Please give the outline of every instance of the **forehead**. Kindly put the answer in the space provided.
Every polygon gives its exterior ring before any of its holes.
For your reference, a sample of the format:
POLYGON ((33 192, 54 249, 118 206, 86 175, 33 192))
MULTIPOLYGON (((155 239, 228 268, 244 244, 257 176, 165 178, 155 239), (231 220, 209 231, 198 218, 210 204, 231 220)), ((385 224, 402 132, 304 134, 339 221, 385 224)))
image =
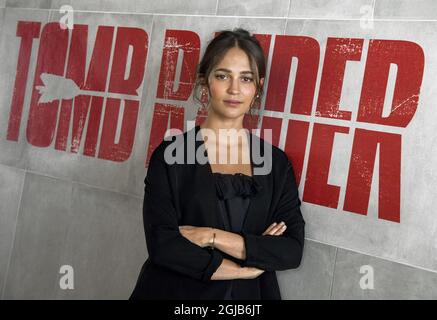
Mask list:
POLYGON ((216 65, 214 69, 225 68, 230 70, 234 72, 246 71, 250 71, 251 69, 249 58, 245 52, 239 48, 230 48, 226 53, 221 61, 216 65))

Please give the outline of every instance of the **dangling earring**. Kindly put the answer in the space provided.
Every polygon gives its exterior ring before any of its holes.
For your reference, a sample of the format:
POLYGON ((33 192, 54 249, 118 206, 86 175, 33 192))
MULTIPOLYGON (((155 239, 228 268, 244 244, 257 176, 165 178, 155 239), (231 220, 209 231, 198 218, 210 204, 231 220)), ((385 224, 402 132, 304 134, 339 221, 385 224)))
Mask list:
MULTIPOLYGON (((209 104, 208 94, 206 89, 204 86, 201 90, 201 99, 202 101, 206 101, 207 105, 208 106, 209 104)), ((204 106, 206 110, 208 107, 206 107, 204 106)))
MULTIPOLYGON (((254 106, 255 102, 256 99, 257 101, 260 97, 260 95, 258 94, 256 94, 255 98, 252 102, 249 110, 250 113, 251 108, 254 106)), ((246 114, 248 114, 247 112, 246 114)))

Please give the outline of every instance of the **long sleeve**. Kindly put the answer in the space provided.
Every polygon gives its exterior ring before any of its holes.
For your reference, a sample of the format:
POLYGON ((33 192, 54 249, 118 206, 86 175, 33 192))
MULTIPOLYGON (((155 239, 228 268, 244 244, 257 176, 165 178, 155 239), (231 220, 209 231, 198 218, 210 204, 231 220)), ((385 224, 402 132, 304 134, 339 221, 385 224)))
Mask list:
POLYGON ((284 221, 287 226, 287 228, 283 235, 279 236, 261 235, 255 235, 242 232, 245 244, 246 258, 242 264, 246 266, 256 267, 267 271, 282 270, 297 268, 300 264, 302 256, 304 243, 304 221, 300 209, 301 202, 298 196, 298 191, 292 166, 288 160, 285 175, 285 180, 282 187, 280 198, 274 213, 273 222, 279 222, 284 221))
POLYGON ((143 220, 149 257, 153 263, 201 281, 210 281, 212 275, 219 267, 223 259, 222 255, 218 251, 199 247, 183 237, 179 231, 178 218, 173 201, 172 191, 169 182, 170 180, 168 166, 165 162, 164 157, 164 144, 160 144, 155 150, 151 157, 145 181, 145 191, 143 207, 143 220))

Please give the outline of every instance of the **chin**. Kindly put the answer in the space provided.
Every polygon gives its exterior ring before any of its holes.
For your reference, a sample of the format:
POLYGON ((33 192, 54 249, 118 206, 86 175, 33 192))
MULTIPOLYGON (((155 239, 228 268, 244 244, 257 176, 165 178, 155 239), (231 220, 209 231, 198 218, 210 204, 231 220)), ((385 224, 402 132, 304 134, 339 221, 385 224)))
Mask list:
POLYGON ((220 117, 232 119, 237 119, 241 117, 244 117, 245 112, 245 108, 242 106, 241 106, 238 108, 232 108, 228 106, 224 105, 223 105, 216 109, 215 108, 215 113, 219 115, 220 117))
POLYGON ((223 117, 234 119, 240 118, 240 117, 244 116, 244 112, 240 110, 223 110, 225 111, 221 113, 223 117))

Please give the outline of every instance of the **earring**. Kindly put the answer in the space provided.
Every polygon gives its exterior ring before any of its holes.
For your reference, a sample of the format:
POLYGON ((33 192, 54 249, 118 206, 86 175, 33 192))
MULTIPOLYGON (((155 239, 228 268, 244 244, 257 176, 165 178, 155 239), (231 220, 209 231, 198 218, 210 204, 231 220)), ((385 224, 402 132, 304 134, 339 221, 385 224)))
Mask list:
POLYGON ((201 100, 206 103, 206 107, 205 105, 203 105, 205 109, 207 109, 208 111, 209 105, 209 98, 206 88, 203 87, 201 90, 201 100))
POLYGON ((205 99, 205 95, 206 97, 207 95, 205 88, 203 88, 202 87, 201 92, 202 99, 205 99))

